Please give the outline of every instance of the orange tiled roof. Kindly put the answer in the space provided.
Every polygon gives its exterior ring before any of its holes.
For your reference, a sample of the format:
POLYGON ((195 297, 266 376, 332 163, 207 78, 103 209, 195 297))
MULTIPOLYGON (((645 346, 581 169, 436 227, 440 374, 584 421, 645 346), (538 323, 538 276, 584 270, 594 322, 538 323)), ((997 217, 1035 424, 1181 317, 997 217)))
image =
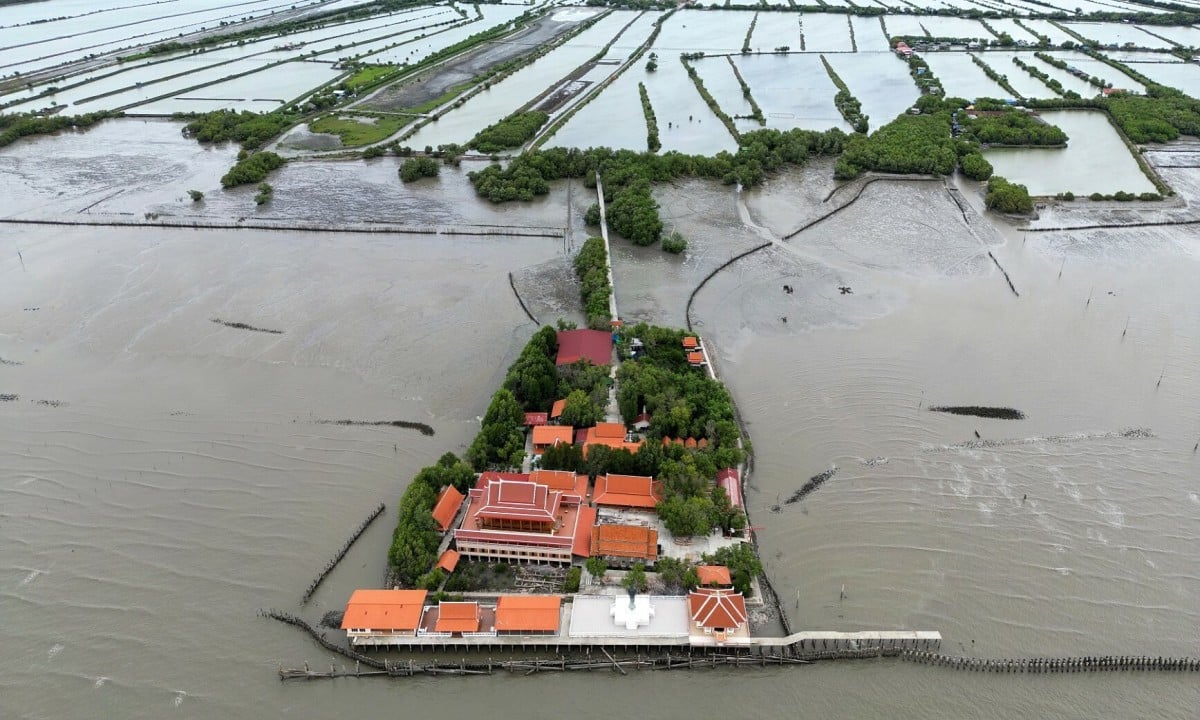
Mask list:
POLYGON ((590 557, 591 539, 598 512, 596 508, 588 505, 579 505, 575 528, 575 534, 572 544, 572 555, 579 557, 590 557))
POLYGON ((542 426, 535 426, 532 431, 532 443, 536 446, 549 446, 561 443, 571 444, 573 440, 574 429, 569 426, 563 426, 546 425, 542 426))
POLYGON ((723 586, 732 586, 731 575, 728 567, 719 565, 701 565, 696 567, 699 583, 702 586, 716 585, 723 586))
POLYGON ((560 628, 561 600, 560 596, 534 595, 499 596, 496 607, 495 627, 496 631, 520 632, 556 632, 560 628))
POLYGON ((455 569, 459 561, 461 556, 458 551, 452 549, 448 549, 441 554, 435 566, 441 569, 448 573, 452 573, 455 569))
POLYGON ((419 625, 427 590, 395 590, 357 589, 352 595, 347 604, 341 627, 343 629, 363 629, 401 631, 415 631, 419 625))
POLYGON ((621 423, 613 423, 605 422, 596 424, 591 434, 597 439, 615 439, 624 440, 627 434, 625 426, 621 423))
POLYGON ((662 499, 661 488, 649 477, 610 474, 597 477, 593 501, 598 505, 608 505, 626 507, 652 508, 662 499))
POLYGON ((435 626, 435 632, 478 632, 480 624, 480 610, 477 602, 440 602, 438 608, 438 616, 435 626))
POLYGON ((683 348, 690 350, 695 350, 698 346, 698 339, 693 336, 687 336, 683 338, 682 343, 683 348))
POLYGON ((565 399, 561 399, 554 401, 549 416, 551 419, 560 417, 565 409, 566 401, 565 399))
POLYGON ((575 471, 537 469, 532 472, 530 478, 533 483, 545 485, 550 489, 578 495, 582 498, 586 497, 587 491, 587 475, 578 475, 575 471))
POLYGON ((443 532, 449 529, 461 506, 465 496, 451 484, 442 489, 432 512, 434 519, 438 526, 443 532))
POLYGON ((687 353, 687 357, 689 364, 702 364, 704 361, 704 356, 702 352, 696 351, 687 353))
POLYGON ((689 603, 692 619, 701 627, 715 629, 734 630, 748 621, 744 598, 741 593, 726 589, 699 588, 689 593, 689 603))
POLYGON ((608 556, 646 560, 653 563, 657 560, 657 545, 658 535, 655 529, 643 526, 612 524, 601 524, 594 528, 592 534, 592 556, 608 556))

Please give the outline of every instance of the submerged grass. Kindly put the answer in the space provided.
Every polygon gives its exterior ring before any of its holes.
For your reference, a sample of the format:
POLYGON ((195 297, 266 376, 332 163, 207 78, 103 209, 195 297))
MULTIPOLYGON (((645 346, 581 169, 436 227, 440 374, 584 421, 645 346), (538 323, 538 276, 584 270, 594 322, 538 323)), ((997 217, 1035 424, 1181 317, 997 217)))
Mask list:
POLYGON ((310 123, 310 130, 315 133, 324 133, 337 135, 345 147, 354 147, 367 145, 384 140, 397 132, 409 121, 405 117, 375 117, 373 122, 364 122, 353 117, 326 116, 310 123))

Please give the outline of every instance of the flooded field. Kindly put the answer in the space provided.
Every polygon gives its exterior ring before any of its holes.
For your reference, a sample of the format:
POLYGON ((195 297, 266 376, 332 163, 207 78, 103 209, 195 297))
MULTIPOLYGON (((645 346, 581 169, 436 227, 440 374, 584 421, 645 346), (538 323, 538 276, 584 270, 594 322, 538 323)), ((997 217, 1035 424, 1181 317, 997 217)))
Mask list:
MULTIPOLYGON (((463 452, 503 371, 535 329, 516 294, 539 321, 582 320, 571 258, 589 232, 581 218, 596 196, 577 181, 557 183, 535 202, 495 205, 478 199, 466 178, 476 159, 412 184, 398 181, 399 159, 296 159, 270 176, 274 199, 256 206, 253 187, 219 188, 238 146, 202 146, 181 136, 179 122, 129 118, 0 148, 0 396, 0 539, 7 560, 0 569, 0 718, 323 718, 367 715, 398 703, 411 715, 562 715, 530 701, 557 693, 580 719, 642 714, 672 698, 669 714, 777 719, 787 713, 836 717, 1193 718, 1200 699, 1196 683, 1168 673, 1045 676, 961 673, 889 660, 724 671, 279 683, 276 668, 330 660, 310 639, 255 612, 273 606, 318 621, 357 588, 380 585, 397 499, 417 469, 448 451, 463 452), (377 502, 389 507, 303 609, 298 595, 377 502), (323 424, 338 419, 427 422, 433 437, 397 428, 323 424), (294 226, 289 230, 213 229, 213 225, 294 226), (387 225, 438 232, 360 232, 387 225)), ((835 182, 829 157, 773 176, 753 190, 689 179, 654 186, 664 225, 689 239, 681 256, 612 238, 616 298, 624 319, 696 327, 733 394, 755 450, 746 499, 768 573, 797 629, 938 629, 948 653, 993 657, 1105 654, 1196 655, 1200 585, 1200 459, 1200 293, 1200 240, 1191 225, 1039 232, 1046 228, 1197 219, 1200 147, 1191 141, 1151 147, 1144 155, 1179 194, 1165 203, 1050 202, 1027 232, 983 211, 981 184, 960 178, 835 182), (930 413, 930 405, 1012 406, 1023 420, 930 413), (832 470, 829 482, 797 504, 782 502, 811 477, 832 470), (733 255, 770 244, 718 273, 688 302, 698 284, 733 255)), ((665 150, 711 154, 737 145, 693 87, 678 54, 705 50, 694 66, 726 113, 749 110, 729 63, 736 63, 773 127, 844 127, 820 51, 861 101, 874 130, 906 110, 918 95, 875 17, 760 12, 755 31, 767 53, 740 53, 754 11, 679 10, 656 39, 657 72, 642 57, 547 141, 549 146, 647 147, 638 83, 646 83, 665 150)), ((331 63, 268 63, 305 54, 266 39, 112 73, 95 69, 69 99, 173 96, 142 111, 188 102, 275 103, 331 76, 331 63), (262 71, 190 92, 195 77, 224 80, 221 63, 262 71), (193 79, 152 81, 191 68, 193 79)), ((1065 149, 988 150, 997 173, 1040 194, 1154 190, 1101 112, 1044 112, 1072 138, 1065 149)), ((463 138, 572 75, 635 15, 622 11, 444 118, 446 137, 463 138)), ((247 14, 267 8, 172 0, 98 9, 94 0, 55 0, 0 9, 0 34, 51 11, 100 28, 176 12, 247 14)), ((443 5, 372 20, 363 32, 325 27, 309 40, 332 52, 338 32, 360 40, 462 15, 443 5)), ((928 54, 949 94, 1004 95, 964 53, 928 54)), ((403 59, 511 20, 529 5, 480 5, 485 18, 386 52, 403 59)), ((598 85, 644 42, 658 13, 646 12, 580 80, 598 85)), ((1150 63, 1125 55, 1139 71, 1188 91, 1192 63, 1150 63)), ((468 56, 448 82, 527 49, 499 42, 468 56)), ((980 55, 1024 92, 1037 90, 1007 51, 980 55)), ((896 14, 937 34, 975 26, 970 20, 896 14)), ((1046 11, 1037 3, 950 0, 940 5, 1046 11)), ((1115 82, 1117 70, 1074 53, 1056 54, 1115 82)), ((1025 54, 1023 58, 1075 90, 1079 81, 1025 54)), ((389 101, 403 104, 450 86, 431 85, 389 101)), ((1143 7, 1097 0, 1083 9, 1143 7)))
MULTIPOLYGON (((500 714, 520 708, 546 678, 471 678, 454 687, 376 682, 282 685, 273 676, 278 663, 324 662, 324 653, 292 630, 254 616, 258 607, 294 608, 298 591, 376 501, 393 502, 417 467, 469 440, 497 374, 533 330, 512 296, 506 273, 545 319, 576 313, 563 243, 551 239, 5 225, 0 266, 0 390, 20 397, 0 408, 0 440, 13 460, 0 475, 7 519, 0 532, 12 558, 0 589, 6 608, 3 707, 19 716, 91 717, 99 706, 120 717, 261 717, 265 711, 315 719, 392 700, 400 689, 411 709, 465 713, 484 692, 500 714), (437 435, 317 424, 323 418, 404 419, 430 423, 437 435), (220 327, 213 316, 280 331, 276 336, 220 327)), ((1194 237, 1165 230, 1020 236, 954 204, 941 182, 872 184, 848 209, 719 275, 698 295, 691 319, 711 342, 755 443, 756 465, 748 498, 770 572, 796 624, 805 627, 932 627, 945 633, 948 649, 988 656, 1104 652, 1187 653, 1196 627, 1197 559, 1187 548, 1200 536, 1191 449, 1200 416, 1189 369, 1200 355, 1194 237), (933 402, 1012 405, 1028 416, 1019 422, 939 415, 922 409, 933 402), (772 513, 778 499, 830 465, 839 472, 803 503, 772 513), (1014 297, 985 253, 992 250, 1022 292, 1014 297)), ((1128 704, 1163 718, 1187 718, 1200 695, 1172 676, 1062 676, 1036 685, 1019 676, 967 675, 886 662, 718 673, 759 697, 754 710, 728 699, 706 699, 705 710, 769 718, 796 704, 865 715, 918 712, 935 720, 973 716, 980 705, 1066 717, 1128 704)), ((153 211, 229 218, 253 212, 247 194, 213 189, 234 148, 204 149, 182 140, 172 122, 123 121, 83 134, 19 143, 2 152, 8 216, 122 218, 153 211), (199 210, 179 197, 187 186, 210 190, 199 210), (131 122, 145 141, 133 148, 117 142, 131 122)), ((694 283, 734 253, 782 236, 837 204, 828 163, 814 163, 741 197, 732 187, 697 181, 656 190, 666 223, 692 240, 683 257, 614 242, 617 291, 627 317, 680 324, 694 283)), ((279 173, 269 215, 320 220, 560 225, 566 222, 567 187, 532 205, 494 207, 477 201, 460 174, 401 187, 390 159, 364 163, 296 162, 279 173)), ((598 674, 553 678, 553 688, 579 698, 581 718, 634 710, 668 693, 693 697, 717 675, 670 673, 623 678, 598 674)), ((350 587, 378 584, 390 527, 382 522, 368 532, 305 611, 314 619, 343 602, 350 587)), ((574 187, 575 223, 591 199, 574 187)))
POLYGON ((1136 193, 1155 192, 1154 186, 1142 172, 1117 133, 1103 113, 1080 111, 1041 112, 1044 121, 1062 128, 1069 138, 1067 148, 997 148, 986 151, 985 155, 994 168, 996 174, 1027 186, 1032 195, 1051 195, 1068 191, 1080 196, 1093 193, 1110 194, 1120 191, 1136 193))

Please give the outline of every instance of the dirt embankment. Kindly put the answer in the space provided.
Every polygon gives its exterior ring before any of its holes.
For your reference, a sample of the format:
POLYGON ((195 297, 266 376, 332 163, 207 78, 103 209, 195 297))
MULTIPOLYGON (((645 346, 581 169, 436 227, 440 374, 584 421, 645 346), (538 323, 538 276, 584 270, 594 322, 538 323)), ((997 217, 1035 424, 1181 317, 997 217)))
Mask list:
POLYGON ((465 83, 495 66, 533 51, 574 28, 579 21, 555 21, 547 14, 516 34, 497 41, 488 42, 459 56, 386 88, 357 105, 355 109, 388 112, 394 112, 418 106, 441 97, 458 85, 465 83))

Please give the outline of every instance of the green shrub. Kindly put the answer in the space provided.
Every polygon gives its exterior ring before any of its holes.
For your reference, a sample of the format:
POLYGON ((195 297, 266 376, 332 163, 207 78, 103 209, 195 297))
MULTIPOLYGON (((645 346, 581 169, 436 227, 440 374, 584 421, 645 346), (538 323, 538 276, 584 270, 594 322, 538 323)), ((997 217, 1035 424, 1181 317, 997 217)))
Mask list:
POLYGON ((1033 204, 1027 189, 1024 185, 1012 183, 999 176, 992 176, 988 183, 985 201, 987 208, 1003 213, 1016 214, 1026 214, 1033 211, 1033 204))
POLYGON ((247 155, 236 163, 221 179, 222 186, 227 188, 245 184, 262 182, 272 171, 284 165, 286 160, 274 152, 259 152, 247 155))
POLYGON ((258 187, 258 192, 254 198, 256 205, 262 205, 270 201, 273 196, 273 188, 269 183, 263 182, 258 187))
POLYGON ((961 167, 964 175, 974 180, 987 180, 992 174, 993 168, 983 155, 977 152, 966 154, 961 160, 961 167))
POLYGON ((528 111, 512 115, 482 130, 468 143, 468 147, 476 149, 484 153, 492 153, 507 149, 520 147, 531 139, 548 119, 548 114, 540 111, 528 111))
POLYGON ((573 566, 568 570, 564 584, 564 593, 574 593, 579 592, 582 572, 582 569, 577 566, 573 566))
POLYGON ((677 254, 681 253, 687 248, 687 242, 678 231, 674 231, 662 240, 662 249, 668 253, 677 254))
POLYGON ((401 180, 406 183, 411 182, 427 177, 438 177, 440 167, 436 160, 429 157, 409 157, 404 160, 398 172, 401 180))

